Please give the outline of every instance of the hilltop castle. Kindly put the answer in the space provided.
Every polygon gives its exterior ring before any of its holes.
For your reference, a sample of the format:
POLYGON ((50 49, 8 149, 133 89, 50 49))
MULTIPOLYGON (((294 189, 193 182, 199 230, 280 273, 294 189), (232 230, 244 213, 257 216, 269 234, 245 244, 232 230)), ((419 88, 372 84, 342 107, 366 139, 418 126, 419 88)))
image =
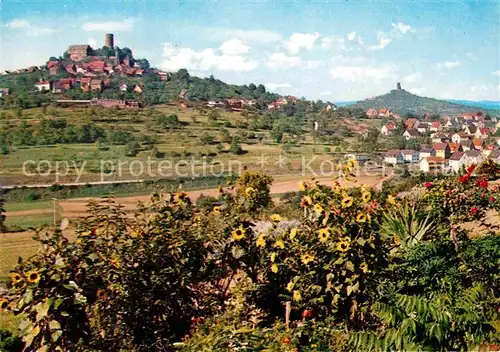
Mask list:
MULTIPOLYGON (((87 44, 85 45, 73 45, 69 46, 66 52, 68 53, 69 57, 72 61, 79 61, 85 58, 93 55, 93 51, 91 47, 87 44)), ((105 46, 110 49, 114 49, 114 35, 111 33, 105 33, 105 46)))

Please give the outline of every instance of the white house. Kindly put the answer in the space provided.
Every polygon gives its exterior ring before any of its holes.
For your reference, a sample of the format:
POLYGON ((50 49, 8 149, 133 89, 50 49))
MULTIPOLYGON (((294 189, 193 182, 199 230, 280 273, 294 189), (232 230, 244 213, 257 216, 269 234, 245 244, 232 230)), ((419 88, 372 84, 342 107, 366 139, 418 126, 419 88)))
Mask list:
POLYGON ((126 92, 128 88, 128 85, 124 83, 121 83, 119 87, 120 91, 126 92))
POLYGON ((466 165, 477 164, 481 163, 483 160, 484 159, 482 154, 480 151, 476 150, 469 150, 465 152, 465 157, 466 157, 465 161, 464 161, 466 165))
POLYGON ((419 137, 419 132, 417 130, 413 129, 407 129, 403 134, 406 140, 414 139, 418 137, 419 137))
POLYGON ((50 82, 48 81, 40 81, 35 84, 35 88, 39 91, 44 91, 42 90, 49 91, 50 89, 50 82))
POLYGON ((431 156, 435 156, 436 154, 435 150, 432 148, 421 148, 419 152, 419 157, 421 161, 422 158, 426 158, 431 156))
POLYGON ((403 164, 404 162, 404 156, 401 152, 400 150, 390 150, 385 153, 384 160, 385 163, 390 164, 396 165, 397 164, 403 164))
POLYGON ((430 156, 431 157, 422 158, 419 163, 420 170, 425 173, 431 173, 429 172, 437 173, 446 171, 447 167, 447 161, 444 159, 440 157, 436 157, 430 156))
POLYGON ((450 157, 448 161, 449 163, 450 168, 457 173, 461 170, 464 165, 467 158, 464 152, 454 152, 450 157))
POLYGON ((489 159, 494 161, 498 164, 500 164, 500 150, 493 150, 489 155, 488 157, 489 159))
POLYGON ((419 123, 417 127, 416 127, 418 132, 423 134, 424 133, 428 132, 429 130, 429 124, 424 122, 425 123, 419 123))
POLYGON ((417 151, 413 150, 401 150, 402 155, 403 153, 404 160, 405 162, 412 163, 417 163, 419 160, 419 154, 417 151))
POLYGON ((380 131, 382 135, 387 136, 391 134, 395 131, 396 127, 394 123, 389 122, 383 126, 382 126, 380 131))

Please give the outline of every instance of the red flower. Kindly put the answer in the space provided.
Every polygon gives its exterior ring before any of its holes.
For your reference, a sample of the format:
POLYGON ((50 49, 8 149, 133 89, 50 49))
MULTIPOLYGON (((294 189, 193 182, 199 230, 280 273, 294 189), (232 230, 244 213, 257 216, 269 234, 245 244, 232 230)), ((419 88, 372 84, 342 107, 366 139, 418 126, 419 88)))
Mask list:
POLYGON ((470 178, 470 174, 466 174, 466 175, 461 176, 460 175, 458 179, 460 183, 466 183, 468 182, 470 178))
POLYGON ((283 337, 281 341, 283 344, 289 344, 291 343, 291 339, 288 337, 283 337))
POLYGON ((468 166, 466 170, 468 174, 470 174, 475 170, 476 166, 477 165, 473 164, 469 166, 469 168, 468 166))
POLYGON ((483 180, 478 180, 476 183, 476 185, 482 188, 487 189, 488 187, 488 181, 485 179, 481 179, 483 180))
POLYGON ((472 209, 471 207, 471 212, 473 215, 477 215, 478 211, 478 208, 477 207, 473 207, 472 209))
POLYGON ((494 203, 496 200, 496 198, 492 196, 490 196, 488 200, 489 200, 490 203, 494 203))
POLYGON ((432 183, 430 182, 425 182, 424 185, 427 189, 431 187, 432 187, 432 183))
POLYGON ((307 309, 302 312, 302 318, 306 319, 314 317, 313 316, 313 312, 311 311, 313 310, 307 309))

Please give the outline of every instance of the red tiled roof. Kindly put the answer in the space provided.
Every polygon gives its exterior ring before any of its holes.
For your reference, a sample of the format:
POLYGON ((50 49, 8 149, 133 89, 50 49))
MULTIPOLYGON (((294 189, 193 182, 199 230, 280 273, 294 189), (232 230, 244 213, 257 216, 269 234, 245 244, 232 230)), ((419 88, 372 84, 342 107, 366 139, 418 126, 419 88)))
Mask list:
POLYGON ((433 145, 433 149, 438 150, 445 150, 447 146, 447 144, 445 143, 438 143, 433 145))
POLYGON ((428 162, 433 163, 444 163, 447 161, 441 157, 431 156, 425 158, 428 162))

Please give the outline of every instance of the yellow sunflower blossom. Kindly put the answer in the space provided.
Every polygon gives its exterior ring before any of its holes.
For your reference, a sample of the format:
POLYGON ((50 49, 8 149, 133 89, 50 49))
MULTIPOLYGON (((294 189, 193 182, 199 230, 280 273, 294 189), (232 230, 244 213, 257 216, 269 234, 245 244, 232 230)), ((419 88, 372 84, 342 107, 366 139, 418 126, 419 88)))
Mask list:
POLYGON ((220 212, 220 207, 218 206, 216 206, 213 208, 213 212, 217 214, 221 213, 220 212))
POLYGON ((275 222, 277 222, 281 221, 281 216, 278 214, 275 214, 271 215, 271 220, 275 222))
POLYGON ((367 273, 368 271, 368 267, 367 263, 363 262, 364 263, 361 263, 359 267, 360 269, 363 273, 367 273))
POLYGON ((270 259, 271 262, 275 262, 276 257, 277 253, 273 252, 272 254, 271 252, 270 259))
POLYGON ((282 240, 276 240, 276 243, 275 241, 274 247, 280 248, 283 249, 285 248, 284 243, 282 240))
POLYGON ((320 204, 316 203, 314 206, 314 211, 315 211, 317 215, 319 215, 323 212, 323 208, 320 204))
POLYGON ((265 238, 265 234, 261 233, 258 238, 256 242, 256 246, 259 247, 265 247, 266 243, 265 238))
POLYGON ((370 201, 371 197, 371 193, 367 191, 363 191, 361 196, 364 203, 368 203, 370 201))
POLYGON ((120 266, 120 264, 118 260, 116 259, 111 259, 109 263, 110 263, 110 265, 116 268, 119 268, 120 266))
POLYGON ((39 273, 35 270, 31 270, 26 274, 26 278, 27 282, 32 283, 38 283, 40 279, 40 277, 39 273))
POLYGON ((293 292, 293 300, 299 302, 302 298, 300 291, 297 291, 297 290, 293 292))
POLYGON ((312 204, 312 200, 310 196, 304 196, 302 199, 302 206, 310 206, 312 204))
POLYGON ((299 190, 303 192, 306 190, 307 186, 303 181, 302 181, 298 183, 299 190))
POLYGON ((232 236, 234 240, 240 240, 244 238, 245 238, 245 230, 241 225, 240 227, 232 231, 232 236))
POLYGON ((324 228, 319 230, 319 241, 323 243, 327 241, 329 237, 330 233, 328 228, 324 228))
POLYGON ((176 193, 175 192, 174 199, 175 201, 180 202, 184 199, 186 198, 187 194, 186 192, 180 191, 176 193))
POLYGON ((222 187, 221 187, 219 184, 217 188, 218 192, 218 193, 222 193, 223 191, 222 187))
POLYGON ((0 301, 0 311, 4 311, 8 309, 9 303, 6 298, 2 298, 0 301))
POLYGON ((394 236, 394 242, 396 245, 400 245, 401 242, 398 236, 394 236))
POLYGON ((291 292, 292 291, 294 286, 294 282, 292 281, 290 281, 287 285, 286 289, 291 292))
POLYGON ((277 273, 278 271, 278 266, 275 264, 274 263, 271 267, 271 271, 274 273, 277 273))
POLYGON ((297 228, 292 228, 290 231, 289 237, 291 241, 292 240, 296 237, 297 232, 297 228))
POLYGON ((350 243, 349 242, 341 241, 337 243, 337 250, 341 251, 342 252, 346 252, 348 251, 350 247, 350 243))
POLYGON ((353 202, 353 198, 347 195, 344 195, 341 201, 341 204, 343 208, 347 208, 351 206, 352 206, 353 202))
POLYGON ((252 187, 247 187, 245 190, 245 194, 248 196, 252 195, 255 191, 256 190, 252 187))
POLYGON ((301 259, 302 263, 306 265, 310 262, 314 260, 314 257, 311 255, 309 254, 305 254, 301 256, 301 259))
POLYGON ((20 274, 16 273, 12 273, 11 272, 10 277, 12 281, 12 284, 15 285, 23 280, 22 276, 20 274))
POLYGON ((357 222, 362 223, 366 222, 367 220, 367 215, 366 215, 362 213, 361 213, 357 215, 356 220, 357 222))
POLYGON ((344 236, 341 240, 341 241, 346 242, 350 244, 351 242, 351 238, 348 236, 344 236))

